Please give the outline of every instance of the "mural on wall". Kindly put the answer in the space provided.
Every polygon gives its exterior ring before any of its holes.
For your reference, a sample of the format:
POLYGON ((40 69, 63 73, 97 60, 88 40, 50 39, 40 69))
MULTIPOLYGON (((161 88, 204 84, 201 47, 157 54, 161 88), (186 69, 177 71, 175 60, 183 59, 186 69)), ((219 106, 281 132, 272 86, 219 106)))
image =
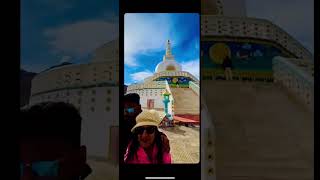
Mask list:
POLYGON ((227 56, 230 58, 232 66, 232 72, 234 79, 243 79, 247 78, 252 79, 272 79, 272 58, 276 56, 281 54, 281 51, 275 48, 270 45, 259 44, 255 43, 235 42, 223 42, 203 41, 201 44, 202 53, 201 51, 203 66, 202 65, 203 70, 202 77, 204 79, 215 79, 224 78, 224 62, 227 56))
POLYGON ((177 76, 173 77, 161 77, 155 80, 158 81, 162 81, 166 80, 171 87, 178 87, 176 86, 183 87, 187 87, 185 88, 189 87, 189 81, 190 81, 192 80, 188 77, 177 76))

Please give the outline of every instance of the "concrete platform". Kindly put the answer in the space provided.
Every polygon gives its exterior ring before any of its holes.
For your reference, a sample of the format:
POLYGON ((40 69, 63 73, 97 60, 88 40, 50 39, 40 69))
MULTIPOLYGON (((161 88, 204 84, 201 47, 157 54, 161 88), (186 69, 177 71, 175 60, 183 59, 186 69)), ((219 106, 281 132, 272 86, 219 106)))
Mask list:
POLYGON ((180 126, 176 125, 176 126, 163 129, 160 129, 160 131, 164 132, 167 136, 169 140, 170 144, 172 160, 172 163, 198 163, 200 159, 200 141, 199 136, 200 132, 200 128, 199 126, 195 127, 190 127, 180 126))

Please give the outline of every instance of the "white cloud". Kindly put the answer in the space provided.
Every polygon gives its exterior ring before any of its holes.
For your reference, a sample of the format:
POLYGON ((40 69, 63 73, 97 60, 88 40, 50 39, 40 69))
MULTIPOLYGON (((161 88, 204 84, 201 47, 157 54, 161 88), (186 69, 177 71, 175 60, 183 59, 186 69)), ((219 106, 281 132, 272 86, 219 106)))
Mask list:
POLYGON ((190 73, 195 76, 195 77, 199 79, 199 74, 200 66, 199 59, 195 59, 197 60, 186 61, 181 63, 182 69, 184 71, 186 71, 190 73))
POLYGON ((130 54, 130 55, 125 56, 125 63, 128 67, 129 66, 133 67, 138 66, 138 62, 136 60, 134 56, 134 54, 130 54))
POLYGON ((131 77, 134 82, 138 82, 142 81, 146 78, 152 76, 153 74, 151 71, 147 70, 139 72, 131 74, 130 75, 131 77))
POLYGON ((83 57, 87 55, 100 46, 118 37, 118 24, 105 21, 101 20, 89 20, 85 21, 80 21, 75 23, 69 24, 56 28, 49 29, 45 30, 44 35, 49 38, 49 43, 52 47, 52 52, 65 55, 70 55, 79 58, 83 57))
POLYGON ((150 15, 142 14, 126 14, 125 16, 124 29, 125 59, 124 61, 127 66, 138 66, 139 64, 138 60, 135 58, 137 54, 145 54, 151 51, 160 50, 165 49, 165 44, 167 39, 169 39, 173 42, 172 47, 180 43, 178 38, 181 36, 175 35, 175 28, 170 16, 161 14, 148 14, 150 15))

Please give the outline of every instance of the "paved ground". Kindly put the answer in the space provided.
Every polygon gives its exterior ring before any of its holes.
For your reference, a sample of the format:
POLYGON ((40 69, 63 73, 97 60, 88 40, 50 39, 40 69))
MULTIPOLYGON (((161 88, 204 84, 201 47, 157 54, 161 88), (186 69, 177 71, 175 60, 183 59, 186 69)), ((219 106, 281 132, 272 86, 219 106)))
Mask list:
POLYGON ((163 132, 167 135, 167 136, 170 142, 171 154, 173 163, 197 163, 199 162, 200 154, 200 147, 199 140, 200 127, 193 127, 177 126, 168 128, 162 129, 159 130, 163 132))
MULTIPOLYGON (((180 126, 176 125, 175 127, 170 127, 163 129, 164 128, 159 129, 166 134, 170 141, 171 153, 173 163, 197 163, 199 162, 200 154, 199 156, 200 149, 199 138, 200 131, 200 127, 192 127, 180 126)), ((162 111, 157 111, 159 114, 161 118, 166 114, 162 111)))

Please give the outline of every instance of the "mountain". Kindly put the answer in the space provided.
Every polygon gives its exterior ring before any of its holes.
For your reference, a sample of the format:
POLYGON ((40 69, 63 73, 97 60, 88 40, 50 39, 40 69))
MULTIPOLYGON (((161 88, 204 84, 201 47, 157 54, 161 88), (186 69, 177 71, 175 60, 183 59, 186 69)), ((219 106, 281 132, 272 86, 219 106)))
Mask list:
POLYGON ((24 106, 24 105, 28 104, 30 96, 31 90, 31 82, 33 78, 33 77, 37 75, 37 73, 29 72, 22 69, 20 71, 20 107, 24 106))

